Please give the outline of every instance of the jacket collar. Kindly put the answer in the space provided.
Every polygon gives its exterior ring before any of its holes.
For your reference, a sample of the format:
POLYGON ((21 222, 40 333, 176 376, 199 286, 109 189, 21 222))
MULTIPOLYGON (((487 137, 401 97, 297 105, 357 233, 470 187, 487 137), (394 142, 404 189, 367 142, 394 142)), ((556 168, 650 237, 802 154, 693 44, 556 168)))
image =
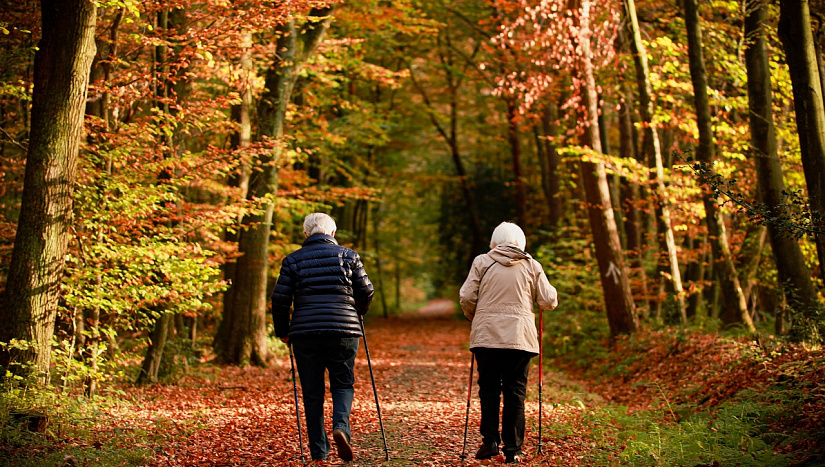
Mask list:
POLYGON ((328 234, 318 233, 319 234, 314 234, 306 238, 302 245, 305 246, 316 244, 325 243, 337 245, 338 243, 336 239, 328 234))
POLYGON ((522 260, 532 258, 529 254, 520 249, 516 245, 510 244, 504 244, 497 246, 488 252, 488 254, 492 259, 501 264, 507 266, 511 266, 522 260))

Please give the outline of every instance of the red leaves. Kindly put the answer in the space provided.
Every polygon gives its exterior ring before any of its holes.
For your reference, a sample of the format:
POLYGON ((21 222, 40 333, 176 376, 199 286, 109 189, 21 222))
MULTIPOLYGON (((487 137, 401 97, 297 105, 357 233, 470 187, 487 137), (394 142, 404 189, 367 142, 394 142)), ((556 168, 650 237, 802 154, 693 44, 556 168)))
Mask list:
MULTIPOLYGON (((157 386, 127 389, 138 404, 127 409, 112 409, 105 421, 107 426, 129 424, 155 434, 155 456, 150 465, 177 466, 202 465, 301 465, 288 358, 284 355, 275 368, 205 367, 182 379, 177 386, 157 386)), ((435 306, 418 316, 392 319, 373 318, 366 327, 391 460, 407 465, 461 465, 470 353, 467 348, 470 323, 452 318, 452 308, 435 306)), ((355 458, 352 466, 380 464, 385 458, 363 344, 356 361, 356 393, 351 420, 355 458)), ((524 449, 528 460, 536 465, 575 465, 581 442, 575 435, 565 439, 545 440, 545 456, 536 460, 537 374, 533 369, 526 410, 528 423, 524 449)), ((463 465, 482 465, 472 457, 480 443, 477 389, 474 385, 466 450, 468 457, 463 465)), ((573 421, 580 409, 567 407, 554 409, 545 398, 544 422, 573 421)), ((341 464, 333 448, 326 466, 341 464)), ((309 458, 304 421, 302 420, 305 455, 309 458)), ((327 424, 332 406, 327 395, 327 424)))

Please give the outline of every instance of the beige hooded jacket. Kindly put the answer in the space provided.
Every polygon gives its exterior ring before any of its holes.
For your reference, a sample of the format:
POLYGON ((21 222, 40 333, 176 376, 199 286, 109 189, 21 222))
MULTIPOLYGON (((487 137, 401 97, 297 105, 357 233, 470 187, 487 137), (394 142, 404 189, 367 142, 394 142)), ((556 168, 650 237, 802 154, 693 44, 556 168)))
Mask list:
POLYGON ((539 348, 533 306, 536 302, 541 309, 554 309, 558 303, 557 291, 548 281, 540 263, 514 245, 506 244, 497 246, 488 252, 475 258, 468 276, 460 290, 460 304, 465 316, 471 320, 470 348, 517 349, 539 354, 539 348))

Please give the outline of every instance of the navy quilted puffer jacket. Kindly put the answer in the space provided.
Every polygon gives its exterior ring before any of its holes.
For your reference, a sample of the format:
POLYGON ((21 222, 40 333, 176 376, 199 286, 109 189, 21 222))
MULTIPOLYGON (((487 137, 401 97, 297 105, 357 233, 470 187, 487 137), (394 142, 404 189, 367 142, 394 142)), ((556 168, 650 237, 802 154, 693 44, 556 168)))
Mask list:
POLYGON ((340 246, 332 236, 324 234, 313 234, 305 240, 302 248, 287 256, 283 261, 279 278, 272 296, 274 326, 276 337, 295 337, 313 335, 361 336, 360 315, 367 313, 374 291, 358 254, 351 249, 340 246), (293 310, 290 320, 290 305, 293 310))

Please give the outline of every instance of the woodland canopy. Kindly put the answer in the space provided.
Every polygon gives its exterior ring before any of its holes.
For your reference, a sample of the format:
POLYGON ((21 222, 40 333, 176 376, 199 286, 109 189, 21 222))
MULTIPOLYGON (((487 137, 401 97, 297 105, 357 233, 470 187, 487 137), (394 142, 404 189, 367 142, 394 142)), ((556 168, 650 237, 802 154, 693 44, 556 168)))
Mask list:
POLYGON ((706 335, 732 336, 766 351, 791 348, 808 358, 825 340, 822 290, 825 259, 825 88, 823 4, 820 0, 430 0, 267 1, 255 0, 4 0, 0 13, 0 359, 0 422, 9 423, 28 389, 90 397, 135 384, 170 383, 198 361, 275 369, 283 362, 284 348, 272 338, 268 301, 284 257, 301 246, 301 221, 307 213, 325 211, 337 219, 337 241, 358 251, 377 290, 370 318, 404 316, 439 298, 454 301, 473 257, 486 252, 493 228, 504 220, 517 222, 527 234, 527 251, 543 265, 562 302, 544 337, 562 359, 596 341, 619 354, 628 338, 673 330, 699 342, 706 335))

